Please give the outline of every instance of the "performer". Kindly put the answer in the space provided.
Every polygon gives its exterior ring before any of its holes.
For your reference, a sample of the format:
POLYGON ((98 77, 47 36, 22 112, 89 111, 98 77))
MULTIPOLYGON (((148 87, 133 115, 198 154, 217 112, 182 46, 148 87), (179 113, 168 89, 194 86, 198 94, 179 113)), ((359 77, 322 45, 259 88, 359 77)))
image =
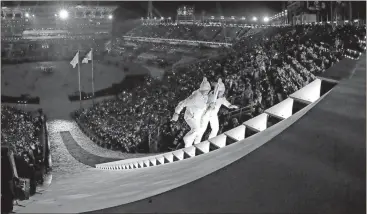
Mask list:
POLYGON ((186 107, 184 118, 187 123, 190 127, 191 130, 187 133, 184 137, 185 148, 190 147, 198 136, 198 132, 200 127, 200 122, 203 114, 206 108, 207 108, 208 94, 211 88, 210 83, 208 82, 206 77, 204 77, 199 89, 195 91, 187 98, 179 103, 175 110, 175 112, 172 118, 172 121, 177 121, 179 116, 180 112, 186 107))
POLYGON ((222 105, 230 109, 238 109, 238 107, 229 103, 225 97, 224 98, 225 87, 223 83, 221 78, 219 78, 214 90, 209 95, 209 100, 207 108, 203 115, 201 122, 200 130, 198 136, 195 141, 194 144, 200 143, 209 123, 210 123, 211 128, 211 132, 209 136, 209 139, 214 137, 217 136, 219 129, 219 123, 218 114, 219 110, 222 105))

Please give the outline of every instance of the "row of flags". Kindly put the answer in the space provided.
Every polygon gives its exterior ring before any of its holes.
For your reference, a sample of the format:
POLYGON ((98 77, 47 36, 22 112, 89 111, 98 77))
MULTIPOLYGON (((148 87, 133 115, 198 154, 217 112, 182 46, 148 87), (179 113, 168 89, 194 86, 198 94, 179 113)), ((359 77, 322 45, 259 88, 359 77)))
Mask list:
MULTIPOLYGON (((79 62, 79 51, 78 51, 70 63, 71 64, 74 69, 79 62)), ((86 64, 90 61, 92 60, 92 48, 84 58, 82 61, 82 63, 86 63, 86 64)))
MULTIPOLYGON (((94 104, 94 75, 93 60, 93 56, 92 58, 93 53, 93 49, 92 48, 84 58, 83 57, 82 63, 86 63, 86 64, 90 61, 92 61, 92 70, 91 68, 92 76, 92 86, 93 102, 94 104)), ((78 70, 79 86, 79 90, 80 102, 82 99, 81 92, 80 75, 80 69, 79 54, 79 50, 71 61, 70 63, 74 69, 78 64, 78 70)))

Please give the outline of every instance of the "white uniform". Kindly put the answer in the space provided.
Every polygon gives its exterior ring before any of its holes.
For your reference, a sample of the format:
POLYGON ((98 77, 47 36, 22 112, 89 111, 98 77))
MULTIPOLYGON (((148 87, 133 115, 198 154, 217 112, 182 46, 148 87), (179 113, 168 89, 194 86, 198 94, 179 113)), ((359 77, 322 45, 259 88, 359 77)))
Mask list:
POLYGON ((195 91, 187 98, 179 103, 175 110, 175 113, 179 115, 182 110, 186 107, 184 118, 187 123, 190 127, 191 129, 184 137, 185 146, 186 148, 191 146, 197 137, 200 126, 200 122, 204 112, 206 110, 208 98, 208 95, 203 94, 199 91, 201 90, 205 90, 209 91, 210 90, 210 86, 209 82, 206 82, 206 77, 200 87, 200 89, 195 91))
MULTIPOLYGON (((216 98, 214 95, 214 91, 209 94, 209 100, 208 104, 210 105, 210 103, 215 103, 215 105, 213 109, 208 109, 204 115, 203 116, 200 129, 198 136, 195 141, 195 144, 200 143, 202 139, 202 137, 206 130, 208 125, 209 122, 211 127, 211 132, 209 136, 209 139, 214 137, 217 136, 219 129, 219 124, 218 113, 220 109, 221 106, 223 105, 228 108, 232 105, 231 104, 225 97, 216 98)), ((224 84, 220 80, 219 84, 219 88, 218 90, 224 94, 225 88, 224 84)))

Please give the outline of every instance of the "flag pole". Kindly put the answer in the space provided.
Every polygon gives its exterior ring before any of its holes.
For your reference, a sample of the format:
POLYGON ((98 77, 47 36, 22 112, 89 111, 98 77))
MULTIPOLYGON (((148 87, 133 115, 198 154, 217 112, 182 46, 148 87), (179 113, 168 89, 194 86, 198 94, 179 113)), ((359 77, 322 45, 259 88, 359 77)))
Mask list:
POLYGON ((80 69, 79 54, 79 49, 78 52, 78 72, 79 84, 79 88, 80 102, 80 108, 81 106, 81 102, 82 98, 81 93, 81 86, 80 73, 80 69))
POLYGON ((92 97, 93 95, 92 101, 94 106, 94 100, 95 94, 94 90, 95 92, 94 87, 94 64, 93 60, 94 62, 93 52, 93 48, 91 48, 91 53, 92 69, 92 97))

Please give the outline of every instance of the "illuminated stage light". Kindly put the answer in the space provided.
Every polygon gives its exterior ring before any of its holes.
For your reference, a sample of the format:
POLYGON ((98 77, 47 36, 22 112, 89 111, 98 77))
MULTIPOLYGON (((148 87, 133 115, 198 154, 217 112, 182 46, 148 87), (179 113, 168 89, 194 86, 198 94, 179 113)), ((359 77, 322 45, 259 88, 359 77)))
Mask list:
POLYGON ((26 13, 25 16, 26 17, 28 18, 29 17, 29 13, 26 13))
POLYGON ((257 21, 257 17, 253 17, 252 19, 253 21, 257 21))
POLYGON ((59 13, 60 18, 63 19, 67 19, 69 15, 68 12, 69 11, 67 11, 63 9, 63 11, 62 9, 59 13))
POLYGON ((269 18, 268 17, 264 17, 263 21, 264 19, 264 22, 268 22, 269 20, 269 18))
POLYGON ((112 17, 114 16, 110 15, 108 17, 110 20, 114 18, 112 17))

